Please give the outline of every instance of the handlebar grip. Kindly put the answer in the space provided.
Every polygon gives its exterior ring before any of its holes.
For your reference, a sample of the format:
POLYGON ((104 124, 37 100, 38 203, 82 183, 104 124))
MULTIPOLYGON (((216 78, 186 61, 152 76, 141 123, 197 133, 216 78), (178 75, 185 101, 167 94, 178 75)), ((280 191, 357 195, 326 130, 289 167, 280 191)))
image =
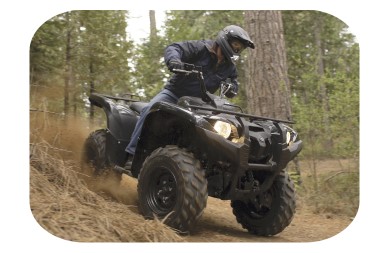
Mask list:
POLYGON ((197 74, 201 73, 201 71, 195 70, 190 70, 178 69, 174 69, 171 71, 177 73, 192 74, 197 74))
POLYGON ((189 71, 181 69, 174 69, 171 71, 176 72, 187 73, 191 73, 191 71, 189 71))

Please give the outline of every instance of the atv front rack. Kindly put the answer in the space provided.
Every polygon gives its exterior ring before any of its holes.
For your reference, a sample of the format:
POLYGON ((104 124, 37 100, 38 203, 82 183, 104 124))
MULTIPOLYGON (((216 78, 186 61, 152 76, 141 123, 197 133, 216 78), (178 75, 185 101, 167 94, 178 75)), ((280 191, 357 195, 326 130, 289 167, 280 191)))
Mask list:
POLYGON ((213 108, 209 108, 200 106, 190 105, 186 105, 186 107, 193 109, 204 110, 213 112, 218 113, 222 113, 229 114, 241 117, 246 117, 252 120, 257 119, 266 120, 270 120, 274 122, 279 122, 291 124, 294 124, 295 122, 287 120, 278 119, 260 116, 253 115, 249 114, 241 113, 225 110, 213 108))

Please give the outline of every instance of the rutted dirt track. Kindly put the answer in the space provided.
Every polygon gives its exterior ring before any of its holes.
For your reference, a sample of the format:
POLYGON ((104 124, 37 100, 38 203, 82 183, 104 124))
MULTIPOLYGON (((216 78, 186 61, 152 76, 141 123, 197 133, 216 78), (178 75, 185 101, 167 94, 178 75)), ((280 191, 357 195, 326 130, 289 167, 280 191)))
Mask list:
MULTIPOLYGON (((285 229, 282 233, 272 237, 258 237, 250 234, 237 223, 230 206, 230 201, 225 201, 209 197, 205 211, 191 235, 184 237, 185 240, 191 242, 311 242, 323 240, 331 237, 343 231, 351 222, 350 217, 319 214, 314 214, 305 208, 299 207, 291 225, 285 229)), ((131 192, 131 199, 128 199, 129 202, 136 201, 137 197, 136 192, 136 180, 123 176, 121 187, 122 190, 126 190, 131 192)), ((132 211, 138 213, 136 208, 132 211)))
POLYGON ((250 234, 237 223, 230 206, 230 201, 223 201, 209 197, 205 211, 191 235, 180 236, 159 221, 148 221, 143 219, 137 209, 136 179, 123 175, 121 182, 114 179, 103 181, 90 180, 80 168, 79 159, 83 141, 92 130, 85 127, 83 122, 70 122, 66 124, 60 124, 40 117, 31 122, 31 181, 31 208, 35 218, 47 231, 61 238, 74 241, 112 241, 135 242, 155 241, 168 242, 314 242, 329 238, 343 231, 351 222, 351 217, 325 214, 315 214, 298 199, 298 208, 292 223, 281 233, 272 237, 257 237, 250 234))

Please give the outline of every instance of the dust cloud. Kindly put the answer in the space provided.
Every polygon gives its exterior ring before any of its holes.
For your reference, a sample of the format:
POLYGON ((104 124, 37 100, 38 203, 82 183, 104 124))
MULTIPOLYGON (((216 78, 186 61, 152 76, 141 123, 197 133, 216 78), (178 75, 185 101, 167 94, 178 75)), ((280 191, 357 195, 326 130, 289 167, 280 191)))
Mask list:
POLYGON ((126 175, 107 174, 101 177, 97 177, 92 174, 92 168, 83 163, 82 159, 84 142, 90 132, 95 130, 97 126, 91 126, 88 121, 74 118, 65 118, 61 115, 38 110, 30 111, 30 207, 34 217, 41 226, 50 233, 61 238, 73 241, 88 242, 178 242, 185 241, 178 234, 158 220, 145 220, 140 214, 137 208, 137 180, 126 175))

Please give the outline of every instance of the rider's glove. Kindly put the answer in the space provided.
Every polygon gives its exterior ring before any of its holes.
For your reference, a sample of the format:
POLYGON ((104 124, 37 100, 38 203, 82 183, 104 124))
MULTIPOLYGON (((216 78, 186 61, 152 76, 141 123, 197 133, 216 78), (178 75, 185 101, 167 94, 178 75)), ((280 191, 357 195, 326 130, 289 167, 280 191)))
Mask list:
POLYGON ((171 72, 175 72, 172 70, 177 69, 183 70, 184 68, 184 63, 183 63, 180 61, 170 61, 168 64, 168 68, 171 72))
POLYGON ((231 98, 235 97, 237 95, 238 89, 238 88, 237 84, 233 83, 230 88, 225 94, 226 97, 231 98))

